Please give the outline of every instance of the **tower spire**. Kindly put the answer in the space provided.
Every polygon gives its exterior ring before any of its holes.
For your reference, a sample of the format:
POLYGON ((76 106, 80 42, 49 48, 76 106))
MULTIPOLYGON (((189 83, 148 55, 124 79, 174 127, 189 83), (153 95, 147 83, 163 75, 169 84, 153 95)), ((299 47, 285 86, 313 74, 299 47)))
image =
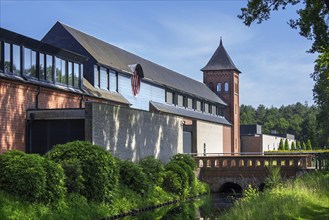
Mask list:
POLYGON ((222 36, 220 36, 220 44, 222 47, 222 36))

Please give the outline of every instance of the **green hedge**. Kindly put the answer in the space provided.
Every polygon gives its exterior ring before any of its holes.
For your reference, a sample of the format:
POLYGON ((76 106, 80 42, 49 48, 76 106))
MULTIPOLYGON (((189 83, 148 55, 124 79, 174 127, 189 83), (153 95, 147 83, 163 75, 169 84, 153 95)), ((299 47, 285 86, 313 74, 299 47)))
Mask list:
POLYGON ((0 179, 0 189, 7 192, 12 195, 18 196, 24 200, 32 202, 43 202, 48 203, 55 202, 64 197, 65 190, 64 183, 64 176, 63 169, 56 163, 47 160, 41 156, 33 154, 26 154, 22 152, 14 150, 15 151, 9 151, 2 155, 0 155, 0 168, 1 172, 0 179))
POLYGON ((66 185, 69 186, 71 191, 77 191, 89 200, 100 202, 112 202, 113 195, 118 183, 118 171, 116 162, 112 155, 101 147, 96 145, 92 145, 90 142, 80 141, 75 141, 60 145, 57 145, 49 152, 45 156, 49 159, 63 165, 64 170, 65 168, 66 180, 67 180, 66 185), (79 181, 76 185, 72 185, 75 179, 79 181), (77 166, 76 170, 71 166, 75 164, 77 166), (81 168, 82 172, 79 169, 81 168))
POLYGON ((155 159, 154 156, 150 156, 142 159, 139 163, 147 177, 150 183, 151 184, 157 186, 161 186, 161 185, 163 181, 163 176, 164 170, 165 172, 164 166, 160 160, 159 159, 155 159))

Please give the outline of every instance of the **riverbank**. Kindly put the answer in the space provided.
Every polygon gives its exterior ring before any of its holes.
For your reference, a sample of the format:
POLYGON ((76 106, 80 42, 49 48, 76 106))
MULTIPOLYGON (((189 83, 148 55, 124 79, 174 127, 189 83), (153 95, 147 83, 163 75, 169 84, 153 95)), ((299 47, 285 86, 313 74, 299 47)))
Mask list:
POLYGON ((244 220, 248 219, 252 220, 275 219, 312 219, 316 220, 323 219, 329 219, 329 172, 314 172, 305 175, 294 180, 291 180, 277 185, 273 188, 258 193, 251 189, 246 192, 246 196, 242 199, 237 201, 232 209, 219 218, 222 219, 239 219, 244 220))

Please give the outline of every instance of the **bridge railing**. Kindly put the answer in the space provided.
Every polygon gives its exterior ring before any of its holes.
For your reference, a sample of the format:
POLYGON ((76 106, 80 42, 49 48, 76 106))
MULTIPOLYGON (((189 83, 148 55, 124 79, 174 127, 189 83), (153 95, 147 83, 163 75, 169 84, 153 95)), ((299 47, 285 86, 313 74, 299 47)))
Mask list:
POLYGON ((312 166, 312 156, 308 155, 227 155, 223 154, 219 155, 214 155, 209 154, 205 155, 196 155, 194 156, 199 168, 205 167, 210 168, 230 169, 235 168, 247 169, 249 168, 253 169, 258 168, 264 168, 271 165, 274 166, 278 166, 282 168, 293 169, 306 169, 312 166))

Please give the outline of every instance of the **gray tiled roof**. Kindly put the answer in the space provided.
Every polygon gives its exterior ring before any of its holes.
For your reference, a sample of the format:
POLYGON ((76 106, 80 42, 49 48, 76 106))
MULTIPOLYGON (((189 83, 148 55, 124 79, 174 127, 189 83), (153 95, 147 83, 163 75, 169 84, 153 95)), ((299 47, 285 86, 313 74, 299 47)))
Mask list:
POLYGON ((231 125, 224 117, 207 114, 200 112, 183 108, 173 106, 173 105, 164 104, 152 101, 150 101, 150 103, 157 111, 167 113, 181 116, 190 118, 197 119, 205 121, 227 125, 231 125))
POLYGON ((241 73, 235 65, 226 51, 222 43, 222 38, 220 41, 220 44, 213 55, 209 61, 206 66, 201 69, 203 71, 207 71, 226 70, 235 70, 239 73, 241 73))
POLYGON ((143 69, 145 78, 157 84, 195 96, 204 99, 221 104, 226 106, 227 104, 214 93, 203 83, 192 79, 145 59, 96 38, 58 22, 56 25, 60 25, 72 35, 86 50, 96 61, 100 63, 126 73, 132 73, 128 66, 132 64, 140 64, 143 69))

